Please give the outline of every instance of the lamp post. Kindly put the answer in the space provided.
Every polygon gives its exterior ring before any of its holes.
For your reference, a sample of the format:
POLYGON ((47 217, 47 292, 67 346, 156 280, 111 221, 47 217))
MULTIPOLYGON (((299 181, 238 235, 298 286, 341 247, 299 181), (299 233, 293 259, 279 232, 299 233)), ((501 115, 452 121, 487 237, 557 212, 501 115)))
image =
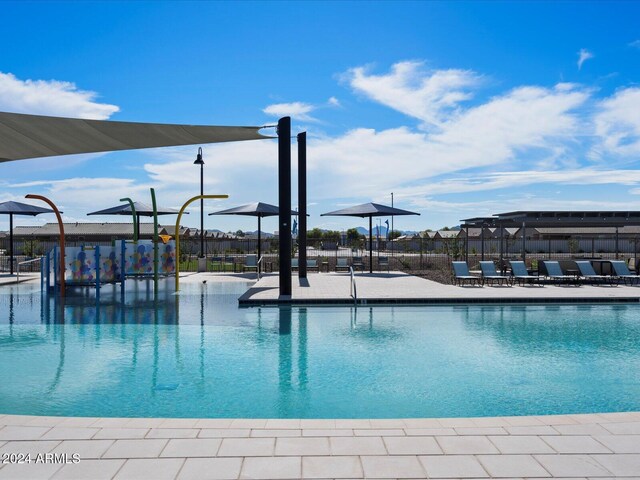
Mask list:
POLYGON ((203 148, 199 147, 196 160, 194 162, 195 165, 200 165, 200 197, 201 195, 200 204, 200 254, 200 258, 204 257, 204 198, 202 198, 204 194, 203 187, 204 178, 203 173, 204 162, 203 160, 202 149, 203 148))

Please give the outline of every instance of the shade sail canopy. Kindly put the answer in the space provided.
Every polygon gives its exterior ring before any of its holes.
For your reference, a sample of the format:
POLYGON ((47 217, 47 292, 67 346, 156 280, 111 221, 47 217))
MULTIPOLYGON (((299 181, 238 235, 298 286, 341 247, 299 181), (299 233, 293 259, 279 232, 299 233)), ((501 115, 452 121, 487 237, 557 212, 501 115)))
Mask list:
MULTIPOLYGON (((240 206, 216 212, 211 213, 208 215, 240 215, 262 217, 274 216, 279 215, 279 207, 277 206, 261 202, 257 202, 240 206)), ((292 210, 290 215, 298 215, 297 211, 292 210)))
POLYGON ((6 202, 0 203, 0 214, 23 215, 30 216, 34 216, 38 215, 42 213, 53 213, 53 210, 46 208, 41 207, 14 201, 8 201, 6 202))
POLYGON ((420 215, 419 213, 413 212, 379 204, 373 203, 367 203, 358 205, 335 211, 322 214, 321 216, 350 216, 366 218, 366 217, 379 216, 389 216, 412 215, 420 215))
POLYGON ((271 138, 260 134, 258 126, 206 126, 108 121, 57 117, 0 112, 0 162, 41 157, 173 146, 252 140, 271 138))
POLYGON ((562 227, 566 228, 573 227, 619 227, 633 225, 640 225, 640 211, 517 211, 496 214, 490 217, 477 217, 462 220, 462 227, 496 226, 509 227, 520 227, 524 224, 528 227, 562 227))
MULTIPOLYGON (((132 215, 131 207, 129 203, 86 214, 88 215, 132 215)), ((148 204, 140 202, 134 202, 135 211, 137 216, 153 216, 153 207, 148 204)), ((157 215, 178 215, 179 210, 171 208, 161 207, 157 207, 157 215)))

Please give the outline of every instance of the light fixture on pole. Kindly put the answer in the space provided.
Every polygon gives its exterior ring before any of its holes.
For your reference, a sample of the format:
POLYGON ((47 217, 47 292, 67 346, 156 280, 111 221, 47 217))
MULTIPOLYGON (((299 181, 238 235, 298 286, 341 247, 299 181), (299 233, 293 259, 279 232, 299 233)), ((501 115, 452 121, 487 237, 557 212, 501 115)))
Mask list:
MULTIPOLYGON (((200 200, 200 221, 200 258, 204 257, 204 200, 202 197, 200 200)), ((203 196, 204 195, 203 186, 204 181, 203 170, 204 164, 202 152, 202 148, 199 147, 196 160, 194 162, 195 165, 200 165, 200 195, 203 196)))

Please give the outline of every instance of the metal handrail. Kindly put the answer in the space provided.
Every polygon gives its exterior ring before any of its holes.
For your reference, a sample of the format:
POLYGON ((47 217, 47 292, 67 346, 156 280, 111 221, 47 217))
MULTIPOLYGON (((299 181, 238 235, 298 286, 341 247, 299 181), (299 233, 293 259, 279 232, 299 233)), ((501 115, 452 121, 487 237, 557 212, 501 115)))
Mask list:
POLYGON ((353 299, 354 299, 354 304, 358 305, 357 304, 357 288, 355 280, 355 276, 354 271, 352 266, 349 266, 350 276, 350 294, 353 299))
POLYGON ((17 281, 19 281, 20 273, 20 266, 23 265, 32 263, 38 261, 42 261, 42 258, 44 257, 38 257, 33 259, 20 262, 17 263, 16 273, 17 275, 17 281))
POLYGON ((261 268, 261 263, 264 257, 265 256, 261 256, 258 260, 257 265, 257 280, 260 280, 261 276, 260 274, 261 268))

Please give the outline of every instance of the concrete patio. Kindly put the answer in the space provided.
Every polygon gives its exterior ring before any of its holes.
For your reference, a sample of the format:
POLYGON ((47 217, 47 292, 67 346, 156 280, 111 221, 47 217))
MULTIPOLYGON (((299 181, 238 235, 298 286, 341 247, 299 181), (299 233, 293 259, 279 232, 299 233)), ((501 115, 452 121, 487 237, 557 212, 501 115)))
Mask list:
POLYGON ((81 459, 77 464, 32 463, 0 465, 0 479, 199 479, 260 479, 453 478, 637 478, 640 474, 640 413, 598 414, 524 417, 340 420, 312 419, 201 419, 38 417, 8 415, 0 417, 0 455, 54 453, 79 454, 81 459))

